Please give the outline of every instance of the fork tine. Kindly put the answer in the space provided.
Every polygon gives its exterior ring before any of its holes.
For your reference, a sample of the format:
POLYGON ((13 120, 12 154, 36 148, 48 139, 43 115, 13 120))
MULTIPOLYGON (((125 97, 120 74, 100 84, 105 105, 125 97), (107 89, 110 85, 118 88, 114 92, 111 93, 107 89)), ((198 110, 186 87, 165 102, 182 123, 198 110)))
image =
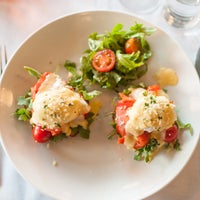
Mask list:
POLYGON ((6 46, 4 46, 4 55, 5 61, 4 65, 5 63, 4 67, 6 65, 8 60, 6 59, 8 59, 7 56, 6 46))
POLYGON ((0 74, 2 74, 2 47, 0 47, 0 74))
POLYGON ((0 58, 1 62, 0 63, 0 73, 1 75, 7 63, 7 56, 6 47, 3 45, 1 45, 0 50, 0 58))

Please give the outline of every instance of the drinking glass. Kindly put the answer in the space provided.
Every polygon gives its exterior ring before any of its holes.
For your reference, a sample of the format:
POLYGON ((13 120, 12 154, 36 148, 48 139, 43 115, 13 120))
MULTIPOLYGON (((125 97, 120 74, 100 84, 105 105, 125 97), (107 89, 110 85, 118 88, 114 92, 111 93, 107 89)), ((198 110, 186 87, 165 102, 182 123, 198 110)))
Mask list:
POLYGON ((161 0, 120 0, 120 2, 123 6, 131 11, 131 12, 144 14, 152 12, 157 8, 158 8, 159 4, 161 0))
POLYGON ((169 24, 175 27, 180 28, 191 28, 198 24, 200 21, 200 0, 167 0, 167 5, 165 8, 164 13, 164 17, 169 24))

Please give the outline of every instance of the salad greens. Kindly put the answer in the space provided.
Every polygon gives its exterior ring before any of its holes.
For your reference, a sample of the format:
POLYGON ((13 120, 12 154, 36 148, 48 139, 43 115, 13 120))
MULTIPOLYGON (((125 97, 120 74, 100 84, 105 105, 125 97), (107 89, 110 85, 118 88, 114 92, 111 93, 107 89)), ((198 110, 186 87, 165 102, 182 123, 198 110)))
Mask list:
POLYGON ((160 144, 159 144, 157 139, 153 138, 151 138, 148 143, 147 145, 142 148, 136 150, 135 152, 134 159, 139 161, 141 160, 145 160, 145 162, 149 162, 150 161, 150 157, 152 153, 152 152, 156 150, 160 144))
POLYGON ((32 115, 32 111, 31 113, 32 107, 32 100, 31 93, 29 90, 24 96, 20 96, 18 99, 17 105, 21 107, 17 109, 16 110, 14 114, 16 115, 17 119, 22 121, 26 121, 30 120, 30 119, 32 115))
MULTIPOLYGON (((32 99, 31 90, 27 90, 29 91, 23 96, 19 96, 18 100, 17 101, 17 105, 19 106, 14 113, 18 120, 27 121, 31 119, 32 113, 32 99)), ((34 77, 38 80, 41 76, 42 74, 38 71, 37 70, 27 66, 24 66, 24 68, 30 75, 34 77)))
POLYGON ((37 70, 27 66, 24 66, 24 69, 32 76, 37 78, 38 80, 40 78, 42 74, 38 71, 37 70))
POLYGON ((95 83, 99 84, 103 88, 109 88, 114 89, 119 86, 126 86, 130 82, 139 78, 146 73, 148 68, 147 63, 148 59, 152 56, 152 52, 149 45, 145 37, 150 35, 155 32, 155 28, 149 27, 145 27, 141 24, 135 23, 135 24, 128 29, 129 30, 124 30, 122 24, 116 24, 111 31, 104 34, 99 34, 95 32, 89 35, 88 42, 89 49, 86 50, 84 55, 81 58, 81 70, 83 73, 83 78, 88 79, 91 83, 95 83), (111 71, 102 73, 95 70, 92 66, 92 60, 96 52, 104 49, 110 49, 114 52, 116 56, 116 60, 115 67, 111 71), (131 38, 135 38, 139 41, 140 47, 138 51, 128 54, 124 51, 126 41, 131 38))
POLYGON ((86 100, 90 100, 99 95, 102 92, 95 90, 93 90, 89 92, 86 87, 86 83, 87 84, 84 79, 83 74, 79 73, 77 69, 77 67, 75 63, 68 60, 66 60, 64 64, 65 69, 72 74, 72 75, 68 82, 68 85, 72 86, 75 90, 76 91, 83 95, 84 99, 86 100))

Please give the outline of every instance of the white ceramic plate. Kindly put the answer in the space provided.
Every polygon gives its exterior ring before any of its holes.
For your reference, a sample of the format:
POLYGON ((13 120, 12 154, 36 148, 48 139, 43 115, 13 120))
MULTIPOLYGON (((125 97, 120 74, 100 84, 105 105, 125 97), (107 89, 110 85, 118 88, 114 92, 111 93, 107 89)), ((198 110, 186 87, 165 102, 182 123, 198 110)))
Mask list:
POLYGON ((14 55, 8 64, 7 68, 3 75, 1 82, 0 95, 0 128, 3 145, 8 155, 21 175, 28 181, 44 193, 56 198, 66 200, 103 200, 123 200, 142 199, 158 191, 171 181, 183 168, 188 161, 196 146, 199 136, 199 116, 200 112, 199 99, 200 86, 198 77, 190 61, 176 43, 160 29, 148 39, 154 54, 149 66, 149 73, 143 77, 147 84, 153 83, 152 75, 159 67, 171 67, 176 71, 179 77, 179 82, 177 86, 168 88, 168 92, 174 100, 178 108, 178 112, 182 121, 191 123, 194 129, 194 134, 192 137, 187 131, 183 136, 181 141, 182 145, 182 149, 179 153, 162 154, 158 155, 150 164, 134 161, 132 157, 132 153, 128 152, 123 145, 117 145, 116 140, 108 140, 106 135, 110 132, 109 119, 103 115, 112 109, 110 94, 106 91, 101 97, 103 104, 100 116, 92 126, 91 138, 88 141, 78 137, 70 138, 55 144, 51 144, 49 150, 45 145, 35 143, 32 138, 30 126, 25 123, 17 121, 12 114, 15 110, 18 96, 23 95, 35 80, 22 69, 24 65, 36 68, 41 71, 53 71, 67 59, 78 62, 81 54, 87 47, 87 39, 89 34, 95 31, 101 33, 112 28, 117 23, 123 23, 126 29, 133 24, 135 20, 148 26, 152 25, 133 16, 120 13, 99 11, 97 12, 87 12, 70 15, 57 20, 44 27, 35 33, 24 42, 14 55), (51 164, 54 160, 58 163, 57 168, 51 164))

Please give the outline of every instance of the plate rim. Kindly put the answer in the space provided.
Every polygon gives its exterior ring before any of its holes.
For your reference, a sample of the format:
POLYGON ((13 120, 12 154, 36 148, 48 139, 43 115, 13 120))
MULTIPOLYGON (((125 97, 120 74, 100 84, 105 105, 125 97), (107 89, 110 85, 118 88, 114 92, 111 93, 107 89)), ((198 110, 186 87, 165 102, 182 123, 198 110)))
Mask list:
MULTIPOLYGON (((167 33, 161 28, 158 26, 148 21, 141 18, 136 15, 132 15, 129 13, 118 11, 112 11, 96 10, 93 10, 89 11, 84 11, 68 13, 68 14, 62 16, 52 20, 43 25, 37 29, 24 40, 19 46, 13 54, 9 60, 9 61, 6 66, 6 68, 1 77, 0 84, 0 89, 1 87, 1 82, 4 76, 4 74, 6 70, 14 56, 20 49, 24 45, 25 45, 28 40, 37 33, 41 31, 42 29, 46 28, 52 24, 53 23, 55 23, 60 20, 68 17, 72 17, 75 15, 81 15, 83 14, 88 15, 99 13, 120 14, 134 17, 151 25, 157 28, 163 33, 167 35, 179 48, 180 49, 191 64, 192 65, 193 65, 191 61, 178 43, 178 42, 167 33)), ((157 191, 153 190, 155 191, 144 198, 156 193, 165 187, 175 179, 181 172, 185 167, 191 158, 197 146, 200 135, 198 133, 198 137, 194 147, 191 154, 189 158, 185 164, 172 179, 169 179, 167 183, 163 186, 157 189, 157 191)), ((49 196, 49 194, 46 194, 46 192, 41 191, 42 190, 30 181, 32 180, 27 180, 27 177, 24 177, 23 173, 19 171, 19 169, 15 166, 14 162, 10 157, 10 156, 7 152, 6 148, 4 147, 4 143, 2 140, 2 135, 0 130, 0 140, 4 150, 4 152, 6 152, 8 158, 12 161, 13 165, 20 175, 26 180, 30 183, 36 188, 40 191, 42 192, 49 196)), ((198 77, 197 73, 196 74, 198 77)))

